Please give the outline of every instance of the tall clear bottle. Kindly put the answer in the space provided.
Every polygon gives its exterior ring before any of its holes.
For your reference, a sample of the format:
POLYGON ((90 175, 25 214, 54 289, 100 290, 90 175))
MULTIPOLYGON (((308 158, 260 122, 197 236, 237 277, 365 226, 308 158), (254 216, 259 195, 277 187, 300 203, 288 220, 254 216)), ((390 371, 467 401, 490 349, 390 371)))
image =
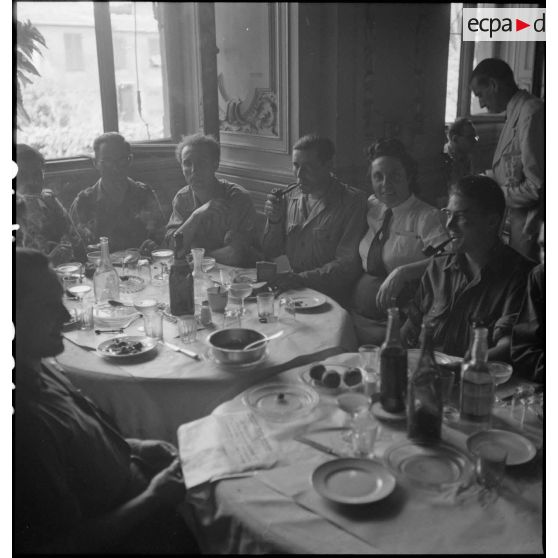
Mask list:
POLYGON ((119 300, 120 296, 119 286, 120 280, 117 272, 110 261, 109 245, 109 241, 107 237, 100 237, 100 247, 101 255, 99 264, 96 269, 93 276, 93 282, 95 298, 97 303, 101 303, 110 300, 119 300))
POLYGON ((175 237, 175 247, 174 260, 171 266, 169 276, 169 286, 170 314, 178 316, 195 313, 194 292, 194 281, 191 269, 182 252, 183 240, 182 234, 175 237))
POLYGON ((487 327, 474 327, 474 336, 469 360, 463 363, 461 371, 460 416, 462 420, 488 425, 490 421, 494 401, 495 389, 494 382, 489 370, 487 362, 488 356, 488 344, 487 340, 488 332, 487 327))
POLYGON ((421 355, 417 367, 409 381, 408 387, 407 430, 408 438, 421 442, 434 442, 440 440, 443 411, 443 405, 440 373, 434 357, 433 344, 433 334, 431 325, 423 322, 422 329, 421 355))
POLYGON ((407 351, 403 348, 400 337, 399 312, 398 308, 394 307, 388 309, 388 321, 386 339, 380 350, 380 402, 385 411, 392 413, 398 413, 405 410, 405 402, 407 390, 407 351))
POLYGON ((205 250, 202 248, 192 248, 191 251, 193 258, 193 270, 192 274, 194 281, 194 296, 196 311, 198 315, 203 301, 207 299, 207 288, 212 287, 213 286, 213 282, 207 273, 203 272, 202 263, 205 250))

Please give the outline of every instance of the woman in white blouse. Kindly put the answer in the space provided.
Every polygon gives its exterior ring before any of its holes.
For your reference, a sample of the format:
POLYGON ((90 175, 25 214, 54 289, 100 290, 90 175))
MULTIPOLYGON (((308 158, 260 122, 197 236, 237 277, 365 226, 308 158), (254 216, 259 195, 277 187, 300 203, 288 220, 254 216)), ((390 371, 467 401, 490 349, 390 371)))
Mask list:
POLYGON ((416 289, 416 283, 426 268, 429 261, 423 251, 436 248, 449 239, 441 220, 439 210, 417 198, 413 193, 416 186, 417 165, 398 139, 381 140, 369 148, 370 172, 373 194, 369 197, 367 219, 369 229, 358 245, 364 272, 354 291, 353 306, 358 313, 369 318, 384 319, 387 307, 394 305, 404 307, 416 289))

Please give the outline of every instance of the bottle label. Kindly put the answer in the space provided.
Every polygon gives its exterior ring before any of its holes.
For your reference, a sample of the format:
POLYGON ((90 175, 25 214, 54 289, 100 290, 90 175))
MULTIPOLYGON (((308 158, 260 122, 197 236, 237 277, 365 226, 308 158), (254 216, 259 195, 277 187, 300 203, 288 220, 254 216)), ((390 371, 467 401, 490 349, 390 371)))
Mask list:
POLYGON ((483 419, 489 417, 491 413, 494 399, 494 391, 492 383, 487 383, 479 384, 464 380, 462 384, 461 412, 465 417, 483 419))

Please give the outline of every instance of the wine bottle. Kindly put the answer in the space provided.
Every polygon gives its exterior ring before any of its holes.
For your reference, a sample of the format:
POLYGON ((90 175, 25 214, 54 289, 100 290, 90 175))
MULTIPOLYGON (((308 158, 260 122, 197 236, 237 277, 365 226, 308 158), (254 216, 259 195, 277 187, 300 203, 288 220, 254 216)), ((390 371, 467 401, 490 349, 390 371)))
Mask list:
POLYGON ((386 339, 380 350, 380 402, 384 410, 391 413, 397 413, 405 410, 405 401, 407 389, 407 352, 401 344, 399 324, 399 312, 398 308, 394 307, 388 309, 388 321, 386 339))
POLYGON ((101 254, 99 263, 93 275, 93 282, 95 298, 97 303, 101 303, 110 300, 119 300, 120 296, 119 286, 120 284, 120 279, 117 272, 111 263, 109 251, 109 241, 107 237, 100 237, 100 248, 101 254))
POLYGON ((192 275, 192 271, 183 253, 183 235, 175 235, 174 260, 170 268, 169 279, 170 314, 178 316, 195 313, 194 292, 194 280, 192 275))
POLYGON ((440 441, 443 410, 440 373, 434 357, 431 325, 423 322, 422 329, 422 336, 421 355, 416 369, 409 380, 408 389, 407 424, 407 430, 408 438, 421 442, 433 442, 440 441))

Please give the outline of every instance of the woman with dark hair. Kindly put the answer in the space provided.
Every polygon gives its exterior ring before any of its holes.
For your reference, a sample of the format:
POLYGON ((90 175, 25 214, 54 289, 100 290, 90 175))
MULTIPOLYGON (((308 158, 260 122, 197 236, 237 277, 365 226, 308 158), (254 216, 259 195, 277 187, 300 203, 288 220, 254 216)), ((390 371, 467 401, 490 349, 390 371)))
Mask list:
POLYGON ((367 222, 369 227, 359 246, 364 272, 354 291, 353 306, 357 313, 376 320, 385 318, 385 310, 392 305, 403 307, 413 293, 412 286, 422 275, 428 260, 426 255, 449 239, 438 210, 415 196, 417 171, 416 163, 398 139, 383 139, 369 147, 370 175, 373 193, 368 200, 367 222))

